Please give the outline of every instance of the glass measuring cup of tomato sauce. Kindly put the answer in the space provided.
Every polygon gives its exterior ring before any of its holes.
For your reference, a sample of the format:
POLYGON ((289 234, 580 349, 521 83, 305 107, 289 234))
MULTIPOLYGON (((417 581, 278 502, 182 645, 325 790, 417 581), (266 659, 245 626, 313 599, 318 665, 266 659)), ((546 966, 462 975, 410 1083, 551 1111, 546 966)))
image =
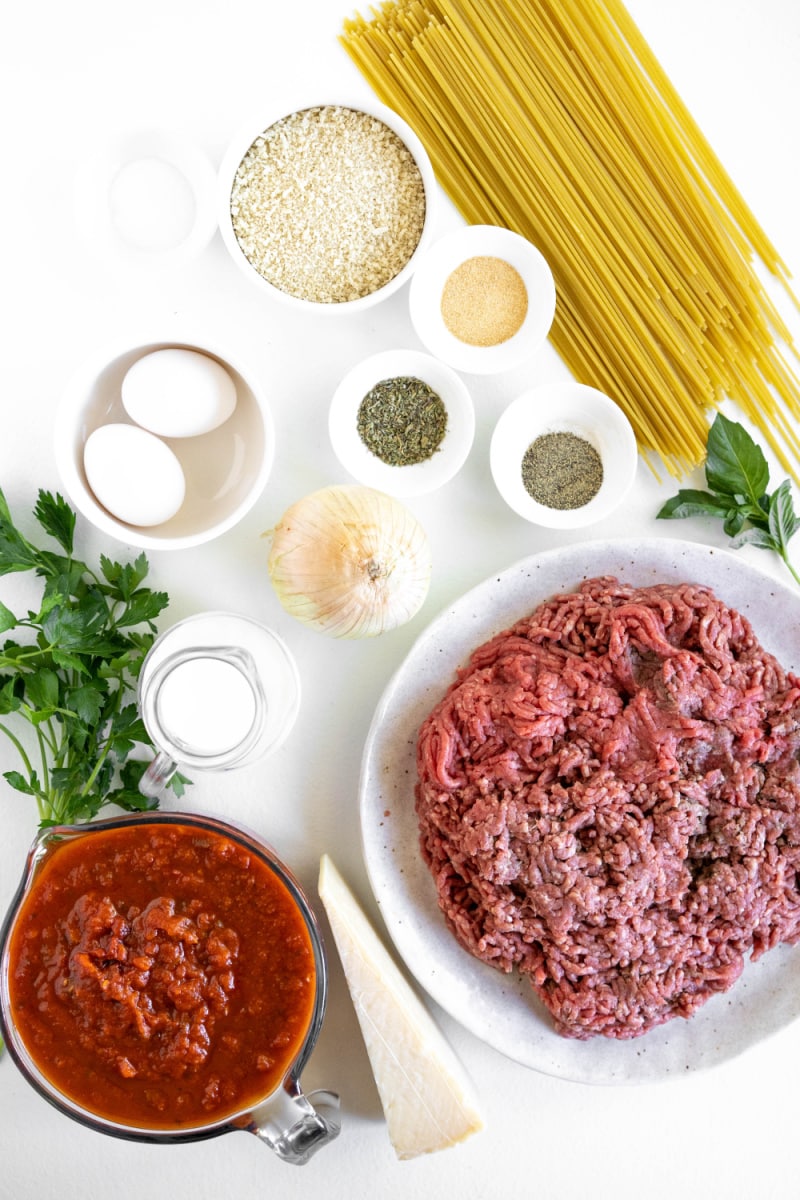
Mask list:
POLYGON ((32 845, 20 884, 0 934, 0 1029, 10 1054, 29 1083, 57 1109, 90 1128, 123 1138, 152 1142, 182 1142, 238 1130, 254 1133, 287 1162, 301 1164, 339 1133, 338 1096, 325 1090, 304 1095, 299 1078, 319 1035, 326 1003, 327 977, 324 949, 313 913, 291 872, 258 837, 212 817, 180 813, 150 813, 43 830, 32 845))

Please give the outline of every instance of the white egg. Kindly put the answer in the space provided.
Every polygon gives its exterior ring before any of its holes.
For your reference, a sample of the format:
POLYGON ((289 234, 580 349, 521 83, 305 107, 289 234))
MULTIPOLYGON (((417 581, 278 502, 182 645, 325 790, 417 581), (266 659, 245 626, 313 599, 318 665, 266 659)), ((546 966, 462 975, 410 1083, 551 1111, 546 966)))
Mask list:
POLYGON ((128 524, 139 526, 151 526, 163 523, 176 514, 184 501, 186 486, 183 468, 172 449, 153 434, 137 426, 111 422, 94 430, 87 439, 84 448, 84 467, 89 485, 97 500, 116 518, 128 524))
POLYGON ((151 352, 134 362, 125 375, 121 387, 122 402, 130 418, 144 428, 160 436, 179 438, 199 435, 215 429, 233 414, 237 400, 236 386, 229 372, 216 359, 198 351, 176 347, 170 347, 151 352))

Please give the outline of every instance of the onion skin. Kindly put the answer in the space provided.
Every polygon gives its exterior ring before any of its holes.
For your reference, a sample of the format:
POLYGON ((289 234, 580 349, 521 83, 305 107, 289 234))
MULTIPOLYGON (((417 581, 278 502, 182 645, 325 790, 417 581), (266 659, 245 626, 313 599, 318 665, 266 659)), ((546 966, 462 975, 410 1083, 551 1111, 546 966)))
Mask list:
POLYGON ((284 609, 300 622, 317 631, 338 638, 373 637, 404 624, 416 614, 428 594, 432 565, 428 536, 414 515, 395 498, 363 485, 332 485, 307 495, 289 507, 270 534, 272 541, 267 566, 274 589, 284 609))

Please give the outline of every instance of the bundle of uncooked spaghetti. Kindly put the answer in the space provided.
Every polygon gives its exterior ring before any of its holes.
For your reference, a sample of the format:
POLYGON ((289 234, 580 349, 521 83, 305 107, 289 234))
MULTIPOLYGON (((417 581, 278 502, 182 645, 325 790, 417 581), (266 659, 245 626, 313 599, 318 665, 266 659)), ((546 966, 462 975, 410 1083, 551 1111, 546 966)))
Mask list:
POLYGON ((800 383, 788 360, 796 358, 788 328, 755 267, 760 260, 794 304, 786 267, 684 105, 624 6, 613 0, 398 0, 344 22, 341 42, 380 99, 405 118, 426 146, 440 183, 468 222, 504 225, 530 239, 551 262, 559 298, 550 340, 575 376, 613 396, 632 421, 641 450, 654 452, 675 476, 703 461, 710 412, 727 396, 761 430, 782 464, 798 477, 800 383))

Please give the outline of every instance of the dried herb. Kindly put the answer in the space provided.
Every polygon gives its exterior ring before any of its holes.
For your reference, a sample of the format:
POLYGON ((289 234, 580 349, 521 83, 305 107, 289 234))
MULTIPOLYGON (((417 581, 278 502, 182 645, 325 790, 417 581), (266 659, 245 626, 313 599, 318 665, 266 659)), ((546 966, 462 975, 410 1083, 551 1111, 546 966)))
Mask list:
POLYGON ((722 519, 725 533, 732 538, 733 549, 748 544, 771 550, 778 554, 796 581, 800 584, 800 577, 788 558, 788 543, 800 527, 800 519, 795 515, 789 478, 785 479, 772 493, 768 492, 769 468, 762 450, 741 425, 717 413, 708 433, 705 475, 709 490, 682 489, 661 507, 657 518, 683 518, 695 516, 712 516, 722 519))
MULTIPOLYGON (((141 586, 149 568, 144 554, 124 566, 102 555, 97 572, 73 556, 74 513, 61 496, 40 490, 33 516, 62 552, 38 548, 15 527, 4 495, 0 490, 0 574, 34 571, 44 582, 39 608, 18 617, 0 601, 0 634, 18 630, 19 640, 6 640, 0 648, 0 731, 17 749, 25 771, 5 771, 5 780, 19 792, 36 798, 41 825, 91 820, 104 805, 115 804, 128 812, 151 808, 155 803, 138 792, 138 783, 147 763, 128 759, 137 742, 154 752, 135 704, 128 701, 145 656, 155 637, 154 619, 168 604, 167 594, 141 586), (25 725, 33 735, 33 750, 24 743, 25 725)), ((170 783, 177 795, 182 795, 184 777, 177 775, 170 783)))
POLYGON ((603 460, 589 441, 570 432, 552 432, 536 438, 527 449, 522 459, 521 470, 523 483, 527 491, 536 502, 550 508, 561 510, 575 509, 588 503, 598 493, 603 481, 603 460))
POLYGON ((441 397, 426 383, 415 377, 396 377, 378 382, 364 398, 359 407, 357 418, 357 429, 360 437, 369 450, 384 462, 393 466, 413 465, 429 459, 439 448, 446 432, 447 412, 441 397))

